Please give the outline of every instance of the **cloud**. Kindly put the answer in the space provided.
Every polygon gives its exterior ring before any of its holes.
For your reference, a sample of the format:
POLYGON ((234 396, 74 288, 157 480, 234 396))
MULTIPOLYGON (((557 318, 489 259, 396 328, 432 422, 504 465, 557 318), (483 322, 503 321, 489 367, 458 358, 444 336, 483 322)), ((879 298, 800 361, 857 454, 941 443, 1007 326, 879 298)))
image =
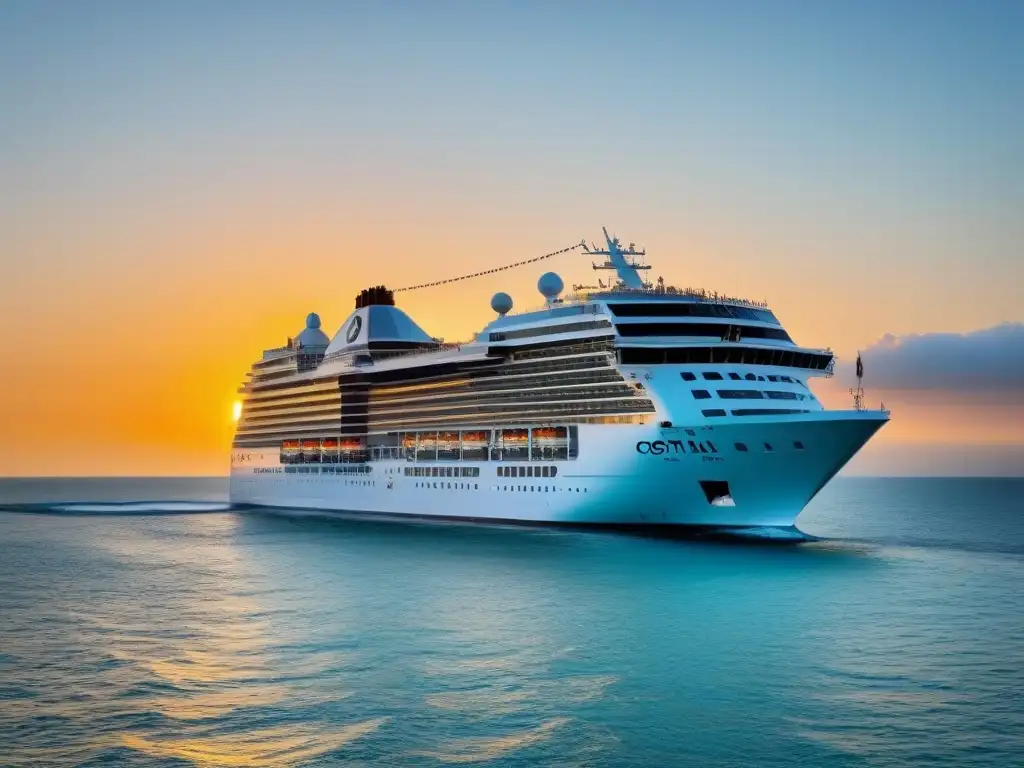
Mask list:
MULTIPOLYGON (((945 333, 932 333, 898 336, 887 334, 862 352, 866 385, 887 391, 910 390, 935 390, 965 394, 986 394, 1000 397, 1008 395, 1015 399, 1024 395, 1024 323, 1003 323, 996 326, 963 334, 945 333)), ((853 359, 841 361, 839 376, 846 380, 852 379, 853 359)))

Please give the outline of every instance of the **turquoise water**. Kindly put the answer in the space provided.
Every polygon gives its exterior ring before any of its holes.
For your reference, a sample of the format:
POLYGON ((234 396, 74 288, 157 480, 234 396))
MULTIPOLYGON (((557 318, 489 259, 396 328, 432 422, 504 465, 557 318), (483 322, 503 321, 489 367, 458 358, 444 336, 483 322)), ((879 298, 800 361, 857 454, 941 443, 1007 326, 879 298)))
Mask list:
POLYGON ((223 504, 224 484, 214 480, 0 481, 0 660, 0 766, 95 765, 437 766, 462 763, 493 766, 791 766, 1024 766, 1024 480, 836 480, 798 520, 802 529, 824 540, 796 545, 650 539, 616 534, 421 523, 386 523, 234 511, 223 504))

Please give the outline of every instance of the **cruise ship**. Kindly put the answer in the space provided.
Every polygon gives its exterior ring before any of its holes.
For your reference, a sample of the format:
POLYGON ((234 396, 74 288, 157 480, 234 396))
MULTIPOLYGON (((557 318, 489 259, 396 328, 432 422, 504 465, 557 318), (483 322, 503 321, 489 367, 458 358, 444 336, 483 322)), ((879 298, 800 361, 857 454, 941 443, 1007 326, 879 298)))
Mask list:
POLYGON ((309 314, 303 330, 283 347, 266 350, 241 385, 241 408, 233 444, 230 486, 231 502, 241 505, 496 522, 617 527, 790 528, 803 508, 889 418, 887 411, 866 409, 860 396, 850 410, 826 410, 809 387, 810 378, 833 375, 833 352, 797 345, 765 303, 648 282, 645 252, 605 233, 603 246, 572 246, 591 257, 594 270, 607 270, 609 281, 567 290, 554 271, 539 276, 539 308, 513 313, 513 300, 504 292, 492 296, 493 320, 470 341, 454 345, 432 337, 395 304, 395 292, 378 285, 357 295, 354 310, 331 339, 322 329, 318 314, 309 314))

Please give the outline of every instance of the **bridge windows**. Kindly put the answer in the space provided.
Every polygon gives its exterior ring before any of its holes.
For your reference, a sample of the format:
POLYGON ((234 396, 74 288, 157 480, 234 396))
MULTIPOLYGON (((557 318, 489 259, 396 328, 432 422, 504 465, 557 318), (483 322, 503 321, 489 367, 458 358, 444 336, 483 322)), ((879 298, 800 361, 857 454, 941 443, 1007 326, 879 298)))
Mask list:
POLYGON ((745 389, 743 390, 717 390, 718 396, 723 399, 763 399, 764 396, 760 390, 745 389))
POLYGON ((807 352, 788 347, 754 348, 730 343, 707 347, 700 346, 643 348, 623 347, 619 353, 622 364, 726 364, 785 367, 827 371, 831 371, 833 359, 832 353, 807 352))
POLYGON ((775 315, 769 309, 723 304, 718 304, 705 301, 695 302, 648 302, 614 303, 607 305, 614 316, 621 317, 690 317, 733 318, 757 321, 780 325, 775 315))
POLYGON ((615 328, 621 337, 663 337, 674 336, 715 338, 730 342, 739 342, 741 338, 758 339, 767 339, 788 342, 793 341, 786 331, 780 328, 766 328, 759 326, 733 325, 724 323, 711 323, 677 322, 673 323, 657 322, 641 322, 639 323, 616 324, 615 328))

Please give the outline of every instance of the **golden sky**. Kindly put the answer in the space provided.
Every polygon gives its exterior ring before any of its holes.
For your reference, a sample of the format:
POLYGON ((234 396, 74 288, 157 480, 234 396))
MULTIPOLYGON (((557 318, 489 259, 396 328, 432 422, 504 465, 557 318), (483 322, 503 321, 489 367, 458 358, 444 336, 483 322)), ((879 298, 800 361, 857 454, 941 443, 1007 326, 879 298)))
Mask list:
MULTIPOLYGON (((300 330, 307 312, 318 311, 329 334, 345 319, 360 288, 382 283, 394 287, 485 269, 600 237, 601 226, 648 248, 655 278, 767 300, 799 344, 832 347, 846 361, 887 334, 967 333, 1024 318, 1024 143, 1022 67, 1008 66, 999 52, 1016 52, 1006 22, 970 17, 922 29, 907 8, 867 35, 854 18, 795 16, 766 37, 755 22, 705 6, 678 20, 628 13, 614 23, 548 8, 539 28, 528 3, 498 11, 389 15, 370 5, 358 14, 338 8, 287 14, 210 9, 206 18, 176 6, 68 6, 58 15, 29 3, 0 9, 0 272, 0 475, 222 474, 227 471, 235 390, 254 359, 300 330), (622 33, 646 41, 626 57, 602 57, 622 33)), ((897 412, 872 445, 1010 446, 1008 456, 1022 444, 1020 400, 998 409, 962 385, 929 398, 878 392, 897 412)), ((540 266, 399 297, 399 302, 431 335, 466 339, 490 319, 489 295, 505 289, 521 308, 540 302, 534 286, 543 268, 556 269, 568 284, 593 281, 587 258, 572 253, 540 266)), ((842 404, 847 381, 824 386, 828 401, 842 404)), ((951 447, 945 468, 957 472, 958 454, 951 447)))

